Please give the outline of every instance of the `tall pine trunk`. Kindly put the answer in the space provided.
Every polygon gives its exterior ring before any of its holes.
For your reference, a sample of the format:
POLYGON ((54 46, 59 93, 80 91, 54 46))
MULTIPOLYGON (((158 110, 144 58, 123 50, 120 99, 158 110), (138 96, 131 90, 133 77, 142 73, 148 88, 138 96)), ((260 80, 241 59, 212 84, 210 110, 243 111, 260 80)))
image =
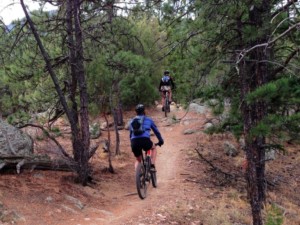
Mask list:
POLYGON ((253 129, 267 116, 267 105, 264 101, 257 100, 253 102, 247 102, 246 97, 247 95, 268 82, 270 73, 267 62, 271 61, 270 57, 269 48, 264 47, 267 42, 270 34, 269 29, 265 29, 266 23, 270 16, 270 6, 271 4, 269 0, 264 0, 260 2, 261 6, 251 5, 249 7, 249 17, 253 31, 260 30, 264 32, 258 33, 256 39, 246 43, 242 39, 241 46, 242 49, 252 49, 247 53, 242 53, 243 59, 239 61, 237 67, 239 72, 240 82, 241 109, 243 120, 243 129, 245 140, 245 148, 248 165, 245 176, 247 183, 247 189, 251 207, 253 220, 253 225, 263 225, 262 208, 266 197, 265 194, 265 145, 266 141, 263 135, 253 132, 253 129))
POLYGON ((83 49, 82 42, 83 44, 82 34, 80 26, 80 2, 77 0, 67 0, 67 28, 70 53, 71 77, 72 77, 71 86, 72 84, 71 92, 72 110, 70 110, 65 97, 60 86, 57 76, 51 64, 50 58, 44 46, 36 28, 27 11, 23 0, 20 0, 20 2, 31 30, 34 36, 41 53, 44 59, 47 68, 59 97, 59 99, 70 123, 72 134, 72 140, 74 159, 77 163, 77 167, 76 169, 78 176, 78 181, 84 185, 86 185, 89 179, 90 174, 89 159, 89 151, 90 145, 88 113, 87 109, 88 105, 87 90, 85 80, 83 61, 83 49), (77 87, 77 83, 79 87, 80 99, 80 125, 78 119, 77 105, 75 99, 75 95, 77 87))
MULTIPOLYGON (((267 82, 268 74, 269 72, 266 66, 266 62, 269 57, 264 48, 258 48, 249 55, 250 56, 247 60, 243 61, 239 64, 239 70, 241 89, 241 100, 242 104, 241 107, 244 125, 245 148, 248 165, 246 173, 247 189, 252 210, 253 222, 254 225, 262 225, 263 221, 261 212, 265 198, 265 137, 263 136, 252 133, 252 129, 267 115, 267 107, 265 103, 260 101, 257 101, 253 103, 247 103, 245 99, 246 95, 253 91, 267 82)), ((264 43, 265 39, 261 41, 264 43)), ((259 42, 255 43, 259 45, 259 42)))
MULTIPOLYGON (((258 123, 261 118, 255 114, 259 111, 264 112, 265 109, 259 107, 259 104, 254 104, 248 105, 243 99, 242 108, 242 113, 244 124, 245 149, 246 153, 246 157, 248 164, 246 172, 247 190, 250 201, 252 211, 253 223, 255 225, 262 225, 263 221, 261 212, 263 204, 265 200, 265 188, 264 184, 265 172, 265 166, 264 157, 265 151, 263 147, 265 142, 264 137, 253 137, 251 133, 251 129, 258 123)), ((252 75, 256 77, 260 75, 256 73, 252 74, 248 71, 247 73, 247 64, 244 64, 241 69, 240 77, 242 81, 241 84, 242 95, 249 93, 250 87, 249 88, 250 82, 244 81, 252 75)))
POLYGON ((81 126, 80 140, 79 142, 74 140, 73 142, 74 156, 75 160, 79 163, 78 173, 79 177, 79 181, 84 185, 86 185, 88 181, 90 173, 89 160, 90 136, 89 129, 88 106, 88 101, 87 86, 85 78, 84 67, 83 42, 82 30, 81 26, 80 15, 80 7, 81 1, 77 0, 70 0, 69 5, 73 5, 73 11, 74 30, 73 34, 75 38, 74 46, 70 46, 70 51, 75 50, 75 74, 71 74, 73 78, 74 76, 78 83, 80 100, 80 128, 81 126))

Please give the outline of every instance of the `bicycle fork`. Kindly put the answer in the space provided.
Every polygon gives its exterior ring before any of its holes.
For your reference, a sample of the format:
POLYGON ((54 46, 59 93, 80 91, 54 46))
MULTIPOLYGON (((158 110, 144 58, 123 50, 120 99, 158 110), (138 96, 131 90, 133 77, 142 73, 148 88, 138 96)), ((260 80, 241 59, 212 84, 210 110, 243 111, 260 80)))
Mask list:
POLYGON ((151 177, 150 173, 151 161, 151 152, 149 149, 146 153, 145 164, 145 177, 146 181, 149 181, 150 182, 151 177))

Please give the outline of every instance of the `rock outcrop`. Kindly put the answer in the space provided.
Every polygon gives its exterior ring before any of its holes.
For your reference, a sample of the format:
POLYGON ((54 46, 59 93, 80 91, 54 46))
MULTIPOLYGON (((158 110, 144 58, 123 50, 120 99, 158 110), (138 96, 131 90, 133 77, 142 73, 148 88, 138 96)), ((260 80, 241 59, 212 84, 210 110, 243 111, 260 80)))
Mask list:
POLYGON ((33 154, 33 142, 30 136, 15 127, 0 119, 0 155, 5 156, 28 156, 33 154))

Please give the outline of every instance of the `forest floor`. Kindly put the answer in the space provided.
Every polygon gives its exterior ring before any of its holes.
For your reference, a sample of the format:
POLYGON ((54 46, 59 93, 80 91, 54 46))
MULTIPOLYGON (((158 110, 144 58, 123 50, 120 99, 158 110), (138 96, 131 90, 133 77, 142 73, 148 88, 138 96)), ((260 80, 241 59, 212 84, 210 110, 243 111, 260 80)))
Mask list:
MULTIPOLYGON (((226 156, 223 147, 225 141, 231 142, 238 148, 238 144, 231 135, 219 135, 209 136, 203 133, 204 122, 211 116, 191 112, 187 113, 183 110, 175 107, 166 119, 160 107, 147 110, 147 114, 153 118, 163 136, 165 143, 160 149, 158 146, 157 167, 158 188, 148 188, 148 195, 146 199, 142 200, 138 197, 135 184, 134 159, 130 146, 128 130, 120 130, 120 155, 114 156, 114 145, 111 146, 112 155, 112 163, 115 173, 108 172, 108 155, 100 147, 91 161, 93 172, 94 184, 84 186, 74 183, 75 174, 70 172, 34 170, 23 170, 20 175, 13 171, 7 171, 1 174, 0 181, 0 225, 16 224, 37 225, 109 225, 179 224, 200 225, 234 225, 251 224, 251 211, 248 203, 242 168, 244 157, 242 150, 237 157, 226 156), (194 130, 192 134, 183 134, 187 129, 194 130)), ((276 160, 268 161, 266 166, 267 188, 267 204, 263 212, 266 223, 271 224, 300 225, 300 155, 299 146, 290 144, 286 146, 285 154, 277 153, 276 160)), ((57 139, 69 149, 69 136, 65 134, 57 139)), ((126 122, 134 116, 134 112, 126 112, 124 118, 126 122)), ((51 144, 42 146, 49 152, 56 148, 51 144)), ((107 132, 103 131, 100 138, 107 138, 107 132)), ((114 142, 114 132, 110 132, 112 142, 114 142)))

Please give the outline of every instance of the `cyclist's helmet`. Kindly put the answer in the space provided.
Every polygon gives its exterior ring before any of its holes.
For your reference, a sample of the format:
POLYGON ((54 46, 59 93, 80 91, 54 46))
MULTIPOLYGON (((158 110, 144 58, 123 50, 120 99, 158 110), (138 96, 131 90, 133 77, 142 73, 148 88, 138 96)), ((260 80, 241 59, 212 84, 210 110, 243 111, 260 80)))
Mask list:
POLYGON ((169 75, 170 73, 167 69, 165 72, 164 70, 164 75, 169 75))
POLYGON ((138 104, 135 109, 136 113, 139 114, 143 114, 145 110, 145 108, 143 104, 138 104))

